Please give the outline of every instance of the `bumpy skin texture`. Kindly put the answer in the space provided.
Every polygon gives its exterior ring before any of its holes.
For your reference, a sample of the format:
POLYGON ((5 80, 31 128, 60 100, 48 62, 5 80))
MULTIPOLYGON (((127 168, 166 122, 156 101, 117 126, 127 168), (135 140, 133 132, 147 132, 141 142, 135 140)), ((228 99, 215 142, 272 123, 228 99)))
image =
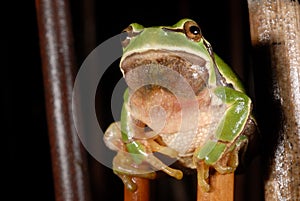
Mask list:
POLYGON ((255 121, 251 115, 252 104, 250 98, 246 95, 242 86, 230 68, 217 56, 213 53, 209 44, 202 36, 198 25, 192 20, 185 19, 170 27, 143 28, 139 25, 134 24, 128 29, 130 40, 126 45, 120 66, 129 88, 124 92, 124 103, 120 122, 113 123, 107 130, 104 137, 104 141, 109 148, 118 151, 113 161, 114 172, 121 178, 128 189, 133 191, 137 188, 131 177, 136 176, 154 179, 156 170, 161 170, 173 177, 181 179, 183 175, 180 170, 170 168, 152 153, 159 152, 178 161, 187 168, 197 169, 198 175, 198 182, 205 191, 209 191, 208 177, 211 167, 222 174, 234 172, 239 163, 239 150, 246 147, 249 138, 256 126, 255 121), (189 91, 193 92, 191 97, 189 91))

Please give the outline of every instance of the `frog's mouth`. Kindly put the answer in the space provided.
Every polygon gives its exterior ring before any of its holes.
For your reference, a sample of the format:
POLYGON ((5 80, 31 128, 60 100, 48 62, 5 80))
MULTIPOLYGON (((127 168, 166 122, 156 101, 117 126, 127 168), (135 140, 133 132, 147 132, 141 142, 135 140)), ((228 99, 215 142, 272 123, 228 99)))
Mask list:
POLYGON ((128 56, 122 61, 120 65, 129 88, 134 89, 143 88, 147 90, 151 89, 153 87, 158 88, 162 88, 166 90, 180 94, 185 96, 190 88, 197 96, 207 85, 209 76, 207 64, 206 60, 198 56, 181 51, 159 50, 147 50, 149 51, 134 53, 128 56))

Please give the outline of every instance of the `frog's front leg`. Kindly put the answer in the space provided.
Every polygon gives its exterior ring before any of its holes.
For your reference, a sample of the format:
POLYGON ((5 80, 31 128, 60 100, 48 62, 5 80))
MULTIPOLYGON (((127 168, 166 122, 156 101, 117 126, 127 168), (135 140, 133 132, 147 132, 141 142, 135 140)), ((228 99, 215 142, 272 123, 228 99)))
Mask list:
POLYGON ((116 123, 112 124, 106 132, 105 134, 106 144, 112 149, 116 150, 115 145, 119 146, 118 152, 113 161, 113 167, 114 171, 122 180, 124 184, 129 190, 134 191, 136 188, 136 186, 132 179, 133 176, 142 177, 152 179, 155 177, 155 170, 161 170, 173 177, 177 179, 182 179, 183 174, 180 170, 174 169, 169 167, 157 158, 154 156, 153 152, 157 151, 162 153, 171 157, 177 157, 177 152, 167 147, 162 146, 157 143, 152 139, 147 139, 145 131, 141 125, 137 125, 142 122, 134 120, 129 111, 129 104, 128 106, 129 96, 127 89, 124 94, 124 103, 122 109, 120 126, 116 123), (142 136, 146 137, 143 139, 141 139, 142 136), (122 142, 120 146, 120 141, 122 142))
POLYGON ((239 164, 239 153, 243 148, 242 152, 244 153, 246 150, 248 142, 248 140, 247 136, 243 135, 241 135, 238 139, 229 149, 222 157, 222 158, 213 165, 214 169, 218 171, 221 174, 225 174, 229 173, 234 172, 237 167, 239 164))
POLYGON ((152 152, 156 151, 162 153, 171 157, 176 157, 177 152, 167 147, 160 145, 152 139, 146 140, 138 140, 136 139, 129 142, 124 142, 121 135, 120 122, 115 122, 109 126, 105 133, 104 138, 105 144, 111 149, 117 151, 117 155, 113 158, 113 170, 116 175, 120 177, 127 189, 135 191, 137 187, 131 177, 140 177, 150 179, 154 179, 156 175, 155 170, 161 170, 174 177, 178 179, 182 179, 182 171, 170 168, 154 156, 152 152))
POLYGON ((227 87, 218 87, 214 90, 214 94, 226 104, 227 108, 224 115, 216 129, 216 130, 211 139, 207 141, 204 145, 196 150, 194 154, 194 161, 197 167, 198 177, 198 183, 205 191, 209 191, 209 185, 207 181, 209 174, 209 168, 211 167, 220 173, 223 174, 234 172, 239 163, 238 156, 239 150, 247 144, 248 138, 243 133, 245 127, 247 122, 250 117, 251 107, 251 101, 249 97, 243 93, 227 87))

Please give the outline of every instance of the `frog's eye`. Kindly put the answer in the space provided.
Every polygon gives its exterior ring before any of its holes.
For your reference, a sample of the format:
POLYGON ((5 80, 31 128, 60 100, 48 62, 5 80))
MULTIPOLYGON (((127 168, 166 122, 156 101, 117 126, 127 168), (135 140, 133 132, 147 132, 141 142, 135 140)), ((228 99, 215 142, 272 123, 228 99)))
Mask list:
MULTIPOLYGON (((140 34, 143 30, 140 28, 139 30, 135 30, 134 27, 135 26, 139 25, 138 24, 132 24, 130 25, 122 31, 121 36, 120 34, 120 38, 123 48, 124 48, 129 44, 131 39, 140 34)), ((141 26, 141 25, 138 26, 142 27, 141 26)))
POLYGON ((124 48, 128 45, 133 34, 133 29, 131 25, 128 26, 128 27, 123 30, 120 36, 121 43, 123 48, 124 48))
POLYGON ((184 31, 187 37, 192 40, 198 42, 199 42, 202 36, 200 26, 199 28, 198 24, 193 21, 187 21, 186 23, 185 21, 184 27, 184 31))

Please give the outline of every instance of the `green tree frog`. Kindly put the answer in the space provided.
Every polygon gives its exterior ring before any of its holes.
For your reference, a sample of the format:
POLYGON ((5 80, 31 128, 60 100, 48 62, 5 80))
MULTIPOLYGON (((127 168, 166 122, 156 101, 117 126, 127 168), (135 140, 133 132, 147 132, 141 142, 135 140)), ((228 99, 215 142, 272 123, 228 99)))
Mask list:
POLYGON ((134 191, 137 187, 132 177, 143 177, 151 179, 155 178, 156 171, 160 170, 177 179, 182 179, 183 171, 172 167, 157 156, 157 152, 177 161, 184 167, 197 170, 198 184, 206 191, 210 191, 209 177, 213 170, 223 174, 234 172, 239 164, 239 152, 247 147, 249 136, 251 136, 256 128, 255 120, 252 116, 252 103, 241 83, 229 66, 214 53, 210 44, 202 35, 200 28, 196 22, 190 19, 183 19, 172 26, 161 26, 145 28, 141 25, 134 23, 124 30, 126 37, 122 42, 123 52, 120 63, 120 68, 128 86, 124 94, 124 103, 122 109, 120 122, 112 123, 105 132, 104 141, 109 148, 118 152, 113 161, 113 171, 120 177, 127 188, 134 191))

